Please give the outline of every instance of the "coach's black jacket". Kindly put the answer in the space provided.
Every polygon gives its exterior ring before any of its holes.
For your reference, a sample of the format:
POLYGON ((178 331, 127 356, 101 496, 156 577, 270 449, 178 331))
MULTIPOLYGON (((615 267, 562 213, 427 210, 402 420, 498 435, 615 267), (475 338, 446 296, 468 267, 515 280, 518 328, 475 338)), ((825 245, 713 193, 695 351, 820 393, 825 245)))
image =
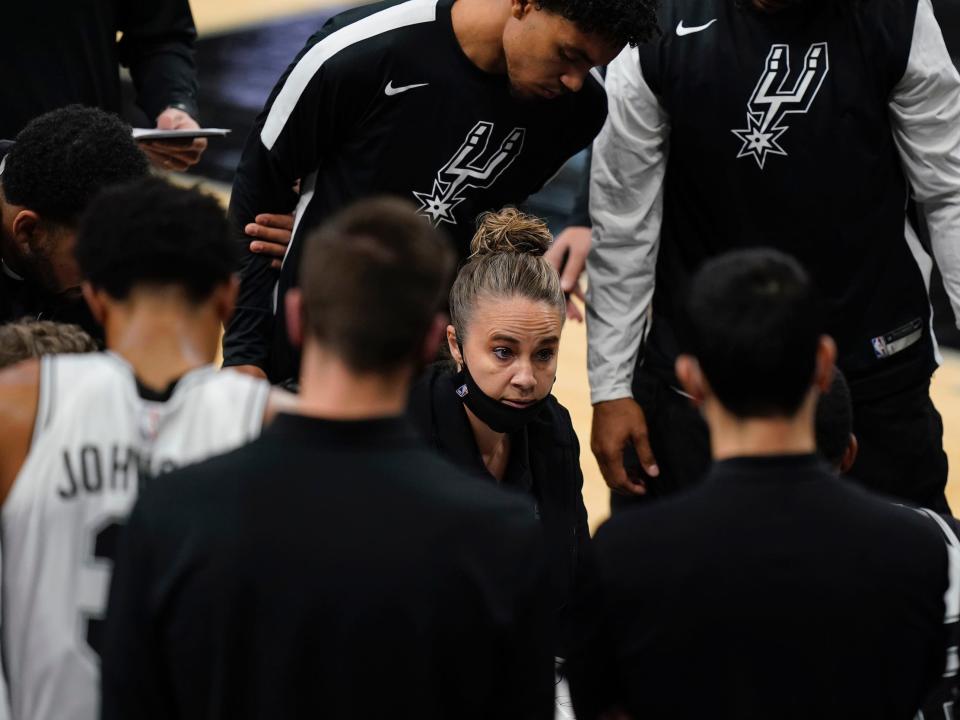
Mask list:
MULTIPOLYGON (((553 396, 549 396, 540 414, 522 431, 513 435, 511 456, 503 484, 533 495, 535 511, 543 526, 547 538, 552 592, 558 611, 558 655, 563 655, 563 623, 576 578, 579 562, 589 542, 589 529, 582 494, 583 479, 579 461, 579 444, 568 412, 553 396)), ((495 482, 483 463, 461 399, 455 394, 454 374, 440 363, 430 367, 413 388, 409 411, 415 426, 422 432, 429 444, 459 466, 495 482)))

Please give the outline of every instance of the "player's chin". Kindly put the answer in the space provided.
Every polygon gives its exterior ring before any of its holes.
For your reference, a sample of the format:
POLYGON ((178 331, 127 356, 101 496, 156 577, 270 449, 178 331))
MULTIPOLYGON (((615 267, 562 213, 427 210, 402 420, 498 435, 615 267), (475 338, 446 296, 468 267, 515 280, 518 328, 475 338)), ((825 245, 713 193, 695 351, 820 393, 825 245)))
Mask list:
POLYGON ((523 101, 536 102, 542 102, 553 98, 557 95, 549 92, 545 87, 535 84, 511 82, 511 93, 515 98, 523 101))

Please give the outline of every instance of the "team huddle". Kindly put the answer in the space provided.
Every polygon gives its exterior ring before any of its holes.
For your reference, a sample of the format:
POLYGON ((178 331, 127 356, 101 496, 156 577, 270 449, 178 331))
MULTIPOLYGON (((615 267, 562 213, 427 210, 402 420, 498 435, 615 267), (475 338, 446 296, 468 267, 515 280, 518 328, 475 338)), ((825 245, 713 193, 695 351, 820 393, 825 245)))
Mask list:
POLYGON ((182 150, 135 141, 128 125, 107 111, 72 104, 37 116, 0 149, 0 324, 0 719, 307 718, 952 718, 960 686, 960 544, 947 500, 943 425, 929 393, 939 359, 928 292, 935 260, 957 318, 960 311, 960 83, 928 0, 386 0, 336 14, 311 38, 278 82, 246 143, 226 213, 216 198, 151 175, 150 166, 186 166, 182 150), (578 317, 584 300, 593 419, 591 448, 612 491, 613 517, 590 538, 578 441, 569 412, 552 395, 565 319, 578 317), (592 152, 580 217, 554 238, 545 221, 517 208, 585 148, 592 152))

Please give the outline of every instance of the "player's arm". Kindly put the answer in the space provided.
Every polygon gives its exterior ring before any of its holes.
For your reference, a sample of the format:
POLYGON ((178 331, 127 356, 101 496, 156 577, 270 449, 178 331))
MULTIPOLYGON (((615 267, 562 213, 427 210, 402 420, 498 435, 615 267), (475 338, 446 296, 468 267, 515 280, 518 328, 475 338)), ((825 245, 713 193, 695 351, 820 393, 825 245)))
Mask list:
POLYGON ((928 226, 933 252, 954 311, 956 321, 960 324, 960 78, 947 50, 929 0, 919 0, 910 52, 905 73, 895 88, 889 103, 894 135, 906 175, 911 184, 922 215, 928 226))
POLYGON ((644 487, 628 480, 621 456, 625 445, 632 442, 648 475, 657 476, 656 462, 649 447, 644 414, 632 398, 632 378, 646 326, 653 293, 663 202, 663 182, 666 168, 669 121, 661 105, 642 76, 637 51, 628 47, 609 66, 607 75, 608 119, 594 145, 591 171, 590 211, 593 228, 593 241, 587 265, 589 283, 587 301, 588 370, 594 414, 591 446, 609 486, 624 493, 642 494, 644 487))
POLYGON ((344 63, 324 58, 323 45, 325 33, 314 36, 277 84, 248 138, 235 176, 229 211, 241 257, 241 284, 236 310, 226 329, 223 345, 225 366, 254 366, 263 370, 268 369, 274 320, 274 294, 277 278, 269 256, 250 252, 246 228, 255 224, 258 214, 283 215, 293 212, 300 198, 293 188, 300 179, 308 177, 319 165, 324 149, 336 144, 342 116, 349 114, 356 99, 340 93, 344 63))
POLYGON ((31 359, 0 371, 0 427, 4 428, 0 435, 0 507, 6 499, 27 456, 32 440, 38 405, 40 380, 40 360, 31 359))
POLYGON ((272 423, 275 418, 280 414, 297 414, 299 406, 299 398, 297 395, 278 388, 272 388, 265 408, 263 420, 263 425, 266 426, 272 423))
POLYGON ((589 215, 589 198, 590 170, 592 151, 588 150, 579 188, 574 201, 574 206, 566 221, 566 226, 557 236, 545 256, 551 262, 561 275, 561 287, 567 295, 567 318, 579 322, 583 322, 583 316, 573 299, 586 300, 579 280, 584 270, 591 243, 591 223, 589 215))

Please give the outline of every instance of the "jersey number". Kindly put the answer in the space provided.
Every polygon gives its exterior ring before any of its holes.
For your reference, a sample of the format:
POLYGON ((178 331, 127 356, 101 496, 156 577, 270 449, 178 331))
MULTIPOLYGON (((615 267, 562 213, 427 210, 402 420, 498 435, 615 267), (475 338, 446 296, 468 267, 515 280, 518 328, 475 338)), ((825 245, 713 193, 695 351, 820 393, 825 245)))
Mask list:
MULTIPOLYGON (((101 590, 103 601, 100 607, 82 612, 85 626, 85 641, 97 657, 101 657, 105 614, 109 581, 103 581, 103 586, 101 590)), ((93 551, 93 562, 108 563, 111 568, 116 554, 118 538, 123 524, 114 520, 99 529, 94 538, 93 551)))

